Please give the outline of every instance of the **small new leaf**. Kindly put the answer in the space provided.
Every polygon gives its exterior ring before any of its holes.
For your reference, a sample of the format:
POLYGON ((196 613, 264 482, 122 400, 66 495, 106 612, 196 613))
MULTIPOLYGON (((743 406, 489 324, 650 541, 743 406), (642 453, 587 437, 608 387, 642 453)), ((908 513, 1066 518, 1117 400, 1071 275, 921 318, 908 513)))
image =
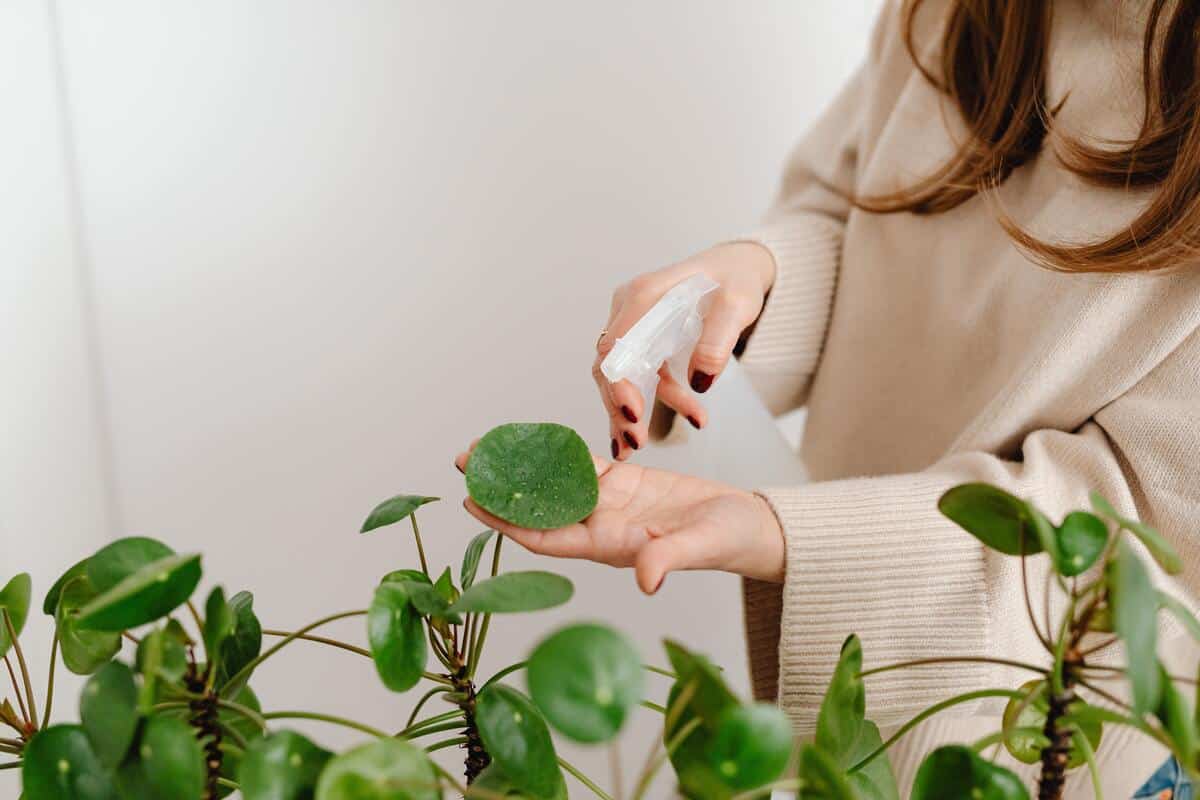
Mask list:
POLYGON ((422 505, 439 500, 441 498, 426 496, 401 494, 388 499, 382 502, 374 508, 362 525, 359 533, 366 533, 381 527, 393 524, 406 518, 422 505))

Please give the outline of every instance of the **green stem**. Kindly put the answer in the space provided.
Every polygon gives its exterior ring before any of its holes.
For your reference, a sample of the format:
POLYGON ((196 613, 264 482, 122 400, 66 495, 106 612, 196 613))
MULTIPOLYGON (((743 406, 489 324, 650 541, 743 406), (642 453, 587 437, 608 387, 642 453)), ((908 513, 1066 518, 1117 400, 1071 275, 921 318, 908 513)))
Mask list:
POLYGON ((245 737, 235 728, 223 722, 218 719, 218 725, 226 736, 233 740, 234 743, 244 750, 249 746, 245 737))
POLYGON ((462 784, 452 775, 442 767, 435 762, 430 762, 434 769, 440 777, 452 786, 458 794, 465 796, 468 792, 468 788, 462 784))
POLYGON ((859 676, 863 678, 882 673, 917 666, 956 663, 985 663, 1012 667, 1034 672, 1043 676, 1047 674, 1048 669, 1024 662, 1000 658, 980 656, 951 656, 927 658, 895 663, 862 671, 859 676))
MULTIPOLYGON (((468 656, 468 679, 473 679, 477 670, 490 625, 491 613, 483 614, 482 622, 479 626, 479 633, 477 639, 468 656)), ((491 569, 491 576, 495 577, 498 573, 502 544, 505 537, 497 530, 491 569)))
POLYGON ((451 687, 437 686, 425 693, 419 700, 413 709, 406 723, 406 729, 412 726, 418 714, 427 701, 435 695, 439 693, 445 693, 451 691, 451 687))
POLYGON ((667 713, 667 709, 663 706, 648 700, 642 700, 639 705, 664 715, 667 713))
POLYGON ((613 800, 612 797, 601 789, 577 768, 572 765, 564 759, 559 756, 558 761, 559 765, 576 778, 579 782, 592 791, 595 795, 603 800, 613 800))
POLYGON ((497 672, 484 683, 477 693, 481 693, 487 688, 502 678, 510 674, 526 667, 528 663, 527 661, 522 661, 513 664, 497 672))
POLYGON ((238 714, 250 720, 260 727, 264 733, 268 732, 268 728, 265 716, 244 705, 230 701, 218 699, 217 702, 218 707, 225 709, 238 714))
POLYGON ((0 771, 5 770, 13 769, 17 769, 21 767, 23 763, 21 760, 16 762, 12 762, 0 764, 0 771))
POLYGON ((371 654, 367 649, 341 641, 325 637, 307 634, 297 634, 288 631, 271 629, 264 629, 262 633, 269 636, 284 637, 294 636, 294 638, 327 645, 370 658, 371 654))
POLYGON ((672 671, 649 664, 643 664, 642 666, 644 670, 673 679, 678 679, 678 675, 672 671))
POLYGON ((1069 603, 1068 608, 1061 625, 1058 638, 1054 644, 1054 658, 1053 669, 1050 675, 1051 689, 1055 695, 1060 695, 1065 691, 1064 674, 1064 662, 1071 625, 1074 620, 1077 600, 1073 597, 1069 603))
POLYGON ((847 770, 847 775, 860 770, 886 750, 903 736, 926 719, 952 706, 971 701, 991 697, 1003 697, 1013 699, 1022 699, 1025 695, 1018 691, 998 689, 994 690, 980 690, 961 694, 931 706, 918 714, 900 728, 886 741, 877 748, 847 770))
POLYGON ((38 713, 29 672, 17 634, 15 630, 7 606, 0 609, 11 641, 13 650, 16 654, 27 696, 30 714, 29 719, 32 727, 36 730, 38 713))
POLYGON ((1016 727, 1007 731, 1003 730, 992 733, 979 739, 972 744, 971 748, 977 752, 980 752, 990 746, 1000 743, 1015 734, 1019 734, 1033 736, 1042 736, 1042 732, 1040 728, 1034 727, 1016 727))
POLYGON ((262 714, 264 720, 285 719, 303 719, 319 721, 354 729, 378 738, 390 738, 387 733, 362 723, 336 716, 314 712, 292 711, 281 711, 262 714))
POLYGON ((428 746, 424 748, 425 752, 430 753, 435 752, 438 750, 467 743, 468 739, 465 737, 457 737, 450 739, 444 740, 428 746))
POLYGON ((299 637, 320 626, 337 620, 354 616, 363 616, 367 614, 367 609, 339 613, 322 618, 292 633, 248 663, 227 681, 225 692, 229 686, 239 686, 242 679, 248 678, 255 668, 272 655, 299 637))
MULTIPOLYGON (((6 666, 17 702, 22 721, 27 728, 31 727, 29 715, 25 703, 24 697, 10 660, 7 653, 2 657, 6 666)), ((22 730, 21 733, 24 734, 28 732, 22 730)))
POLYGON ((216 780, 218 785, 235 790, 240 789, 240 785, 233 781, 219 776, 216 780))
POLYGON ((699 727, 702 722, 701 717, 695 717, 682 726, 666 744, 663 752, 652 758, 645 766, 640 776, 632 800, 643 800, 654 777, 660 768, 690 734, 699 727))
POLYGON ((411 724, 403 730, 396 734, 396 738, 405 738, 409 736, 413 733, 431 725, 435 725, 463 714, 462 708, 455 708, 456 709, 431 717, 425 719, 415 724, 411 724))
POLYGON ((463 729, 464 725, 463 721, 454 721, 441 724, 427 726, 413 732, 407 733, 403 738, 409 740, 436 733, 463 729))
POLYGON ((425 553, 418 525, 415 511, 410 514, 410 519, 413 531, 422 571, 427 577, 432 578, 429 572, 425 553))
POLYGON ((42 728, 49 726, 54 698, 55 678, 56 666, 59 641, 59 637, 57 628, 53 636, 47 682, 47 688, 46 705, 44 713, 42 728))

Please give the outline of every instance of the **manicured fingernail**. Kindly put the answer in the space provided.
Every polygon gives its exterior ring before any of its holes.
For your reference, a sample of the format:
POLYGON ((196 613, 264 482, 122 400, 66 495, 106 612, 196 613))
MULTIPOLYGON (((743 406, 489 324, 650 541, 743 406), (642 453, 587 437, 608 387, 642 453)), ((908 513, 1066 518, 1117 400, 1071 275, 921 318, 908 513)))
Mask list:
POLYGON ((638 418, 628 406, 624 405, 621 408, 621 412, 625 419, 631 423, 635 424, 638 422, 638 418))
POLYGON ((698 419, 695 416, 689 415, 686 418, 691 425, 696 429, 700 429, 701 425, 698 419))
POLYGON ((691 388, 698 393, 704 393, 709 389, 714 379, 714 375, 698 370, 693 373, 690 382, 691 388))
POLYGON ((619 455, 619 445, 616 439, 614 437, 611 441, 611 450, 612 456, 615 460, 619 455))
POLYGON ((460 473, 465 474, 465 470, 455 462, 455 467, 460 473))
POLYGON ((660 578, 652 593, 656 593, 660 590, 666 577, 665 574, 660 578))
POLYGON ((627 431, 622 433, 623 437, 628 446, 635 450, 639 450, 639 446, 636 439, 627 431))

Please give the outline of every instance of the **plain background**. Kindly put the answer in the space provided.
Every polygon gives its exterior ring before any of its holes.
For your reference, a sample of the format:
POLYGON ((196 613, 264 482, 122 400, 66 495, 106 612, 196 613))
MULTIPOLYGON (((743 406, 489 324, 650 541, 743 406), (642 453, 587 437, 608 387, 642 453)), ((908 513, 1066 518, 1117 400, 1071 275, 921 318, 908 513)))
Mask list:
MULTIPOLYGON (((861 58, 879 0, 528 2, 419 3, 396 0, 6 0, 0 4, 0 93, 6 105, 0 143, 0 580, 30 569, 38 599, 63 568, 111 538, 137 532, 205 553, 206 583, 253 590, 264 625, 284 628, 366 604, 379 575, 415 561, 404 531, 358 537, 357 526, 376 501, 403 490, 446 498, 420 515, 434 564, 454 563, 477 525, 458 507, 464 490, 450 459, 474 437, 502 421, 551 419, 572 425, 603 451, 607 428, 589 376, 594 341, 617 283, 750 228, 771 199, 786 152, 861 58)), ((672 575, 658 598, 642 598, 628 573, 574 563, 543 564, 512 546, 507 566, 560 568, 576 582, 576 599, 563 610, 495 621, 486 672, 521 657, 544 632, 570 618, 607 619, 630 633, 651 662, 663 661, 656 642, 669 635, 712 655, 746 689, 737 583, 725 574, 672 575)), ((336 712, 387 728, 400 727, 413 699, 380 688, 366 659, 301 643, 263 668, 256 683, 266 706, 336 712)), ((639 768, 658 721, 641 711, 623 740, 626 780, 639 768)), ((37 614, 24 638, 39 675, 46 665, 50 621, 37 614)), ((606 752, 564 747, 565 754, 608 784, 606 752)), ((65 679, 55 718, 72 720, 78 683, 65 679)), ((304 728, 331 747, 355 740, 338 729, 304 728)), ((331 632, 362 641, 359 622, 331 632)), ((13 795, 13 773, 3 772, 0 793, 13 795)))

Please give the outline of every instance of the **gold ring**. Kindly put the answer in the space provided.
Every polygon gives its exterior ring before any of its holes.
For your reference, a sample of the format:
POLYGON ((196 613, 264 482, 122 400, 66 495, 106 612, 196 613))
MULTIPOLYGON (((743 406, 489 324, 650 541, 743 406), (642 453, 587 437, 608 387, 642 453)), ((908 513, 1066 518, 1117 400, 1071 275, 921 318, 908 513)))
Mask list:
POLYGON ((603 340, 608 334, 609 332, 607 328, 601 330, 599 337, 596 342, 596 348, 599 348, 600 344, 603 340))

